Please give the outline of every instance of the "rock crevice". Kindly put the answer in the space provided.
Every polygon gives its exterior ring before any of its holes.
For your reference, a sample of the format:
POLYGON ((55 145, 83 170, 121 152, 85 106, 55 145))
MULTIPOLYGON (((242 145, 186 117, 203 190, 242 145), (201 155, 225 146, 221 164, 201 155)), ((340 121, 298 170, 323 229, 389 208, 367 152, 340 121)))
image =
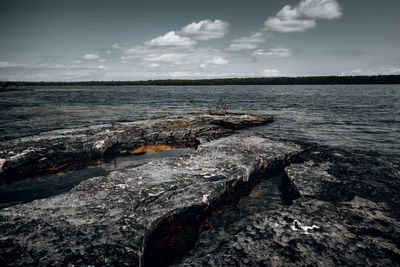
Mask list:
MULTIPOLYGON (((145 244, 151 244, 154 229, 163 229, 163 222, 173 221, 172 226, 178 227, 177 218, 190 218, 189 214, 201 217, 204 211, 236 194, 237 190, 251 184, 258 171, 267 169, 277 163, 284 162, 301 151, 301 147, 291 143, 273 141, 258 135, 241 134, 223 138, 200 145, 196 151, 189 155, 150 162, 137 168, 114 172, 105 177, 99 177, 86 180, 67 193, 21 205, 3 209, 0 213, 0 229, 2 233, 0 258, 5 264, 30 265, 34 264, 57 265, 71 263, 80 265, 93 264, 118 264, 143 265, 145 256, 150 254, 145 253, 145 244)), ((191 226, 196 224, 184 222, 183 225, 191 226)))
POLYGON ((255 116, 242 114, 212 115, 206 114, 184 114, 182 115, 173 115, 161 118, 132 122, 107 124, 74 129, 68 129, 45 132, 37 135, 6 141, 0 143, 0 178, 7 183, 27 177, 44 174, 83 168, 92 165, 98 160, 123 155, 129 155, 129 152, 145 145, 154 145, 158 144, 167 145, 196 146, 202 141, 215 139, 233 134, 235 130, 267 124, 273 121, 272 117, 255 116), (176 125, 181 127, 170 127, 176 125))

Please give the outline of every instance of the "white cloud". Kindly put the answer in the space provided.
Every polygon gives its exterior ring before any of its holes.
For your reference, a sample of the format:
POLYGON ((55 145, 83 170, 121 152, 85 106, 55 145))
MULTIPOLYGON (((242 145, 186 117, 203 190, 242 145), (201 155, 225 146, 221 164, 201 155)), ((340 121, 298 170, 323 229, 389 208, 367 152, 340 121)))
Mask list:
POLYGON ((198 40, 205 41, 213 39, 218 39, 223 38, 228 31, 229 27, 229 23, 223 21, 218 19, 213 21, 208 19, 197 22, 194 22, 182 28, 180 34, 198 40))
POLYGON ((254 32, 256 33, 253 33, 249 36, 242 37, 240 38, 234 39, 230 45, 230 46, 226 49, 230 51, 247 50, 251 50, 257 48, 258 44, 264 42, 265 38, 263 34, 259 32, 254 32))
POLYGON ((179 36, 175 31, 170 31, 164 35, 153 39, 144 43, 146 45, 144 46, 153 47, 176 47, 187 48, 191 48, 196 45, 196 41, 189 39, 191 38, 179 36))
POLYGON ((104 69, 102 70, 107 69, 107 67, 103 65, 100 65, 96 67, 99 69, 104 69))
POLYGON ((216 57, 215 57, 211 60, 206 63, 217 65, 225 65, 229 63, 230 62, 222 57, 218 56, 216 57))
POLYGON ((280 72, 279 70, 272 68, 274 69, 264 69, 262 73, 263 76, 270 77, 276 77, 283 76, 280 72))
POLYGON ((259 49, 253 52, 253 55, 256 56, 274 57, 281 58, 285 57, 289 57, 293 55, 293 50, 289 48, 274 48, 267 50, 263 49, 259 49))
POLYGON ((303 32, 316 26, 316 20, 321 19, 334 19, 339 18, 342 14, 342 8, 336 0, 302 0, 297 6, 293 7, 289 5, 284 6, 276 15, 267 19, 264 24, 264 30, 280 32, 303 32))
POLYGON ((224 65, 226 65, 230 62, 224 58, 220 56, 217 56, 211 59, 206 60, 204 63, 200 64, 200 68, 202 69, 206 69, 210 66, 209 65, 217 66, 218 64, 219 66, 224 65))
POLYGON ((366 70, 358 68, 346 72, 342 72, 341 75, 344 76, 360 76, 367 75, 365 76, 378 75, 400 75, 400 67, 392 66, 379 66, 378 68, 374 69, 366 70))
POLYGON ((81 64, 82 62, 82 60, 73 60, 72 63, 75 64, 81 64))
POLYGON ((12 65, 7 61, 0 61, 0 68, 4 68, 9 67, 12 65))
POLYGON ((186 62, 187 64, 187 61, 185 61, 186 55, 187 54, 181 53, 165 53, 163 54, 151 54, 147 57, 143 59, 146 61, 153 62, 172 63, 177 64, 179 63, 182 64, 186 62))
POLYGON ((289 20, 285 20, 280 18, 274 17, 270 17, 265 23, 265 29, 268 30, 279 32, 303 32, 313 28, 317 25, 316 24, 315 20, 301 19, 289 20))
POLYGON ((95 60, 99 59, 99 54, 87 54, 83 56, 82 59, 89 60, 95 60))
POLYGON ((339 18, 342 14, 342 8, 336 0, 304 0, 296 7, 299 13, 303 14, 305 17, 317 19, 334 19, 339 18))
POLYGON ((354 76, 363 75, 366 73, 361 69, 355 69, 351 70, 347 72, 342 72, 341 75, 344 76, 354 76))
POLYGON ((26 67, 26 65, 24 64, 19 64, 11 63, 7 61, 0 61, 0 68, 4 68, 17 67, 26 67))
POLYGON ((105 59, 100 58, 101 59, 98 59, 99 64, 100 63, 104 63, 108 61, 105 59))
POLYGON ((400 75, 400 67, 391 67, 387 68, 381 72, 384 75, 400 75))
POLYGON ((161 66, 161 64, 159 63, 144 63, 144 65, 143 63, 144 67, 149 68, 157 68, 161 66))

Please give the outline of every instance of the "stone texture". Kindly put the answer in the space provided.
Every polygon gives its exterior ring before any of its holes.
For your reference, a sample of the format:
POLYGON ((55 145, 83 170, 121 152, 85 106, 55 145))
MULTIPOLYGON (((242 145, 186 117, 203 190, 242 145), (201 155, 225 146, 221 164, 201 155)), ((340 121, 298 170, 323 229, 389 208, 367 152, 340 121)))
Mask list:
POLYGON ((136 168, 113 172, 108 176, 95 178, 84 181, 67 193, 0 210, 0 230, 2 234, 0 240, 0 262, 5 265, 25 266, 30 265, 115 265, 152 265, 166 257, 171 261, 174 257, 168 258, 170 244, 190 249, 191 240, 195 241, 197 232, 196 225, 210 209, 226 201, 230 201, 232 196, 244 188, 251 189, 251 185, 268 169, 289 162, 290 158, 301 151, 300 146, 290 143, 273 141, 258 135, 241 134, 223 138, 200 145, 191 155, 154 161, 136 168), (194 237, 179 237, 180 227, 188 227, 186 234, 194 237), (177 236, 170 236, 170 232, 178 231, 177 236))
POLYGON ((5 175, 27 166, 59 166, 64 158, 74 162, 135 149, 141 145, 154 144, 201 143, 196 151, 189 155, 150 162, 137 168, 116 171, 105 177, 98 177, 83 182, 67 193, 0 210, 0 262, 4 265, 116 265, 149 266, 171 264, 186 266, 232 266, 400 266, 400 168, 375 152, 348 151, 304 143, 300 146, 289 142, 275 141, 255 134, 233 134, 234 130, 270 122, 269 118, 240 115, 225 116, 193 114, 144 121, 49 132, 40 135, 9 141, 1 145, 0 167, 5 175), (271 171, 281 171, 283 178, 283 202, 270 204, 269 200, 278 198, 276 191, 269 199, 267 191, 262 197, 268 200, 263 207, 211 226, 206 228, 208 218, 218 211, 218 218, 224 218, 224 207, 233 206, 244 199, 239 197, 247 194, 259 180, 269 175, 271 171), (56 161, 50 160, 54 155, 61 155, 56 161))
POLYGON ((222 266, 343 266, 400 266, 400 217, 398 212, 400 185, 400 178, 397 172, 398 167, 374 154, 341 151, 321 146, 312 146, 300 155, 297 162, 285 168, 286 194, 293 199, 291 205, 275 205, 254 214, 249 214, 234 222, 220 225, 202 233, 193 249, 183 259, 179 264, 185 266, 201 265, 222 266))
POLYGON ((39 174, 54 173, 64 170, 87 167, 94 161, 103 157, 111 157, 115 155, 126 154, 144 145, 159 144, 176 144, 193 146, 200 142, 228 136, 238 129, 266 124, 274 120, 270 117, 255 116, 242 114, 215 115, 203 114, 180 114, 154 119, 132 122, 100 125, 74 129, 66 129, 47 132, 32 136, 6 141, 0 143, 0 179, 10 182, 14 180, 39 174))

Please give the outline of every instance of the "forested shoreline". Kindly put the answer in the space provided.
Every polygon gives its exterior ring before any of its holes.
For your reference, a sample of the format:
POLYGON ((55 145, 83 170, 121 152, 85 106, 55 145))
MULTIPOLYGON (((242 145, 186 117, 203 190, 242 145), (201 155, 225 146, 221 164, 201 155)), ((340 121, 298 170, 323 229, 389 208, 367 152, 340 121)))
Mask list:
POLYGON ((378 76, 320 76, 298 77, 273 77, 251 78, 232 78, 210 79, 177 79, 155 80, 131 81, 90 81, 68 82, 62 82, 58 81, 52 82, 40 82, 18 81, 4 81, 0 82, 2 87, 13 86, 19 86, 23 87, 34 86, 118 86, 133 85, 174 86, 196 86, 219 85, 319 85, 342 84, 400 84, 400 75, 380 75, 378 76))

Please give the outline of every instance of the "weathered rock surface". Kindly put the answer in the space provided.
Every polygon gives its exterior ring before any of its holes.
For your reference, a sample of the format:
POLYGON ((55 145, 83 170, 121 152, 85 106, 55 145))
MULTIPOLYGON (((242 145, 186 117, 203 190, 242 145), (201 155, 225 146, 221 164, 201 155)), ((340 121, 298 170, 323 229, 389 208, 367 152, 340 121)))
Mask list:
POLYGON ((144 265, 166 264, 178 259, 181 253, 187 252, 196 240, 199 226, 203 218, 216 207, 232 200, 242 191, 250 190, 253 184, 270 169, 284 166, 295 155, 301 151, 301 147, 291 143, 273 141, 257 135, 246 135, 242 134, 223 138, 200 145, 191 155, 154 161, 136 168, 113 172, 108 176, 95 178, 84 181, 67 193, 0 210, 0 262, 4 265, 26 266, 31 265, 66 265, 70 263, 76 265, 144 265))
MULTIPOLYGON (((246 134, 232 135, 234 130, 268 123, 273 119, 244 115, 219 116, 215 115, 192 114, 183 116, 179 115, 144 121, 49 132, 0 144, 0 167, 2 177, 10 177, 20 170, 34 172, 35 168, 58 171, 81 160, 83 166, 93 159, 131 151, 148 144, 185 144, 222 138, 201 145, 191 155, 154 161, 137 168, 116 171, 107 176, 86 180, 67 193, 0 210, 0 265, 144 265, 151 266, 169 264, 188 266, 198 265, 293 266, 400 266, 400 168, 374 153, 358 151, 349 152, 322 146, 273 141, 259 135, 246 134), (283 201, 251 209, 247 213, 214 223, 225 216, 225 209, 243 200, 238 196, 246 195, 259 180, 279 170, 283 177, 283 201), (207 222, 218 212, 217 216, 212 225, 207 222)), ((268 201, 279 198, 276 192, 270 198, 262 195, 268 201)))
POLYGON ((297 163, 285 168, 286 179, 284 180, 286 187, 285 194, 293 200, 291 205, 275 205, 265 210, 260 209, 257 213, 248 215, 232 223, 217 226, 201 234, 194 248, 179 264, 186 266, 200 265, 225 266, 229 265, 264 266, 400 266, 400 215, 399 211, 400 201, 400 178, 397 172, 398 167, 371 154, 340 151, 325 147, 315 146, 301 154, 297 163))
POLYGON ((68 129, 46 132, 33 136, 6 141, 0 143, 0 177, 8 182, 13 180, 44 173, 54 173, 69 169, 85 167, 92 164, 95 160, 105 157, 111 157, 115 155, 127 154, 141 146, 154 144, 191 145, 197 144, 203 140, 210 140, 232 134, 234 130, 266 124, 274 120, 270 117, 255 116, 242 114, 215 115, 203 114, 184 114, 182 115, 173 115, 161 118, 132 122, 100 125, 75 129, 68 129))

